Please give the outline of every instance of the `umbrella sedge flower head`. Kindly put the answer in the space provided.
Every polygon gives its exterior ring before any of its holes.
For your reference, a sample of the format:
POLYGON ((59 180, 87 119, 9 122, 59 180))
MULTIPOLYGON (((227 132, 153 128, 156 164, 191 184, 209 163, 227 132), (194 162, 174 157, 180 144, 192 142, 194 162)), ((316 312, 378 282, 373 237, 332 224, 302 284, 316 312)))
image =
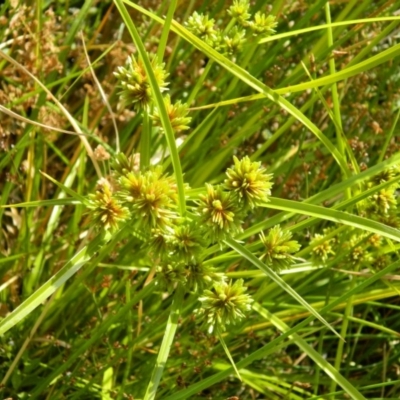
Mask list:
POLYGON ((168 262, 161 263, 161 265, 157 266, 156 270, 157 272, 156 279, 161 288, 169 292, 173 291, 177 283, 186 284, 186 276, 185 265, 182 263, 172 261, 168 262))
POLYGON ((151 229, 149 241, 146 244, 149 250, 149 253, 156 257, 160 259, 167 259, 171 251, 170 240, 170 234, 167 226, 167 229, 163 230, 156 228, 151 229))
POLYGON ((208 15, 200 14, 195 11, 189 18, 186 24, 189 31, 191 32, 209 45, 214 46, 218 42, 220 33, 214 28, 215 20, 211 18, 211 20, 208 15))
POLYGON ((213 290, 205 290, 203 294, 199 299, 202 304, 200 309, 196 311, 198 315, 202 317, 206 326, 208 326, 208 332, 212 333, 215 328, 225 331, 227 325, 234 324, 244 318, 245 318, 246 314, 251 308, 251 304, 253 300, 249 295, 245 293, 247 289, 243 284, 243 280, 239 279, 235 283, 222 281, 214 284, 213 290))
POLYGON ((223 46, 227 54, 232 55, 236 53, 238 53, 242 50, 243 44, 245 41, 245 35, 246 33, 244 29, 236 27, 233 27, 227 34, 223 36, 223 46))
POLYGON ((119 227, 120 223, 125 222, 131 217, 128 209, 115 197, 114 197, 110 183, 105 179, 101 179, 98 183, 95 194, 89 194, 89 203, 88 207, 90 211, 89 214, 92 221, 95 226, 112 232, 116 231, 119 227))
POLYGON ((259 35, 270 36, 276 32, 274 28, 278 25, 275 19, 275 16, 271 15, 267 15, 258 11, 254 16, 254 20, 249 23, 249 27, 253 32, 254 35, 259 35))
POLYGON ((314 246, 312 250, 313 254, 317 260, 321 260, 322 262, 326 262, 330 254, 331 255, 335 255, 332 245, 334 243, 335 239, 324 239, 324 235, 319 234, 315 234, 313 239, 311 240, 310 245, 310 246, 314 246))
MULTIPOLYGON (((152 102, 152 93, 149 78, 144 67, 143 61, 139 58, 138 62, 132 54, 128 59, 126 68, 121 66, 117 70, 114 74, 119 81, 119 85, 122 89, 120 93, 122 100, 125 105, 133 104, 133 107, 137 110, 149 109, 148 108, 152 102)), ((151 66, 153 71, 159 88, 161 92, 167 90, 167 84, 165 81, 168 75, 164 68, 165 64, 159 62, 156 55, 150 55, 151 66)))
POLYGON ((120 178, 120 182, 123 192, 121 196, 129 207, 133 216, 136 216, 142 227, 146 229, 158 228, 162 229, 168 226, 172 225, 172 220, 176 218, 176 183, 173 178, 162 174, 162 168, 155 168, 144 173, 140 172, 136 173, 132 172, 120 178))
POLYGON ((223 240, 228 235, 232 235, 240 231, 241 229, 240 211, 234 198, 230 192, 224 192, 221 186, 214 187, 214 185, 206 184, 207 195, 199 195, 200 199, 198 208, 198 212, 200 216, 200 222, 204 223, 209 229, 207 229, 207 233, 213 241, 223 240))
POLYGON ((368 199, 369 205, 370 210, 377 213, 381 215, 383 214, 387 214, 389 210, 395 210, 397 206, 396 191, 396 185, 391 187, 382 189, 377 193, 373 195, 368 199))
POLYGON ((283 231, 278 224, 267 232, 269 233, 265 236, 263 232, 260 235, 261 242, 264 244, 265 248, 260 259, 265 259, 266 264, 278 272, 283 269, 288 267, 293 263, 295 259, 292 254, 297 252, 300 248, 298 241, 290 240, 292 237, 291 231, 283 231))
POLYGON ((120 152, 116 155, 114 160, 112 161, 111 166, 114 171, 114 175, 117 177, 124 175, 126 175, 130 172, 138 172, 140 164, 140 154, 136 153, 128 157, 124 153, 120 152))
MULTIPOLYGON (((168 95, 164 97, 164 101, 169 119, 170 119, 171 125, 175 132, 189 129, 188 125, 191 121, 192 117, 187 117, 188 111, 188 105, 179 101, 173 104, 171 102, 170 96, 168 95)), ((157 126, 162 126, 161 122, 160 113, 158 107, 154 107, 154 113, 151 117, 155 122, 157 126)))
POLYGON ((249 0, 234 0, 233 4, 231 6, 228 10, 228 14, 233 18, 237 19, 242 25, 245 25, 247 20, 252 16, 248 13, 250 6, 250 4, 249 0))
POLYGON ((192 291, 196 293, 200 293, 204 291, 207 287, 210 287, 213 283, 222 281, 224 279, 224 275, 220 273, 215 272, 214 268, 201 262, 197 261, 193 261, 185 264, 186 278, 186 285, 188 290, 192 291))
POLYGON ((272 174, 266 174, 265 171, 260 162, 251 162, 249 157, 247 156, 240 160, 236 157, 234 157, 234 165, 232 168, 228 168, 226 174, 228 178, 225 181, 225 188, 237 194, 238 201, 243 203, 246 208, 252 208, 264 202, 268 201, 268 197, 271 193, 270 189, 274 183, 271 182, 272 174))
POLYGON ((184 222, 183 224, 177 225, 173 228, 173 232, 170 236, 170 245, 173 250, 174 254, 180 259, 185 261, 189 261, 196 256, 201 254, 207 244, 207 242, 204 237, 197 224, 193 222, 184 222))

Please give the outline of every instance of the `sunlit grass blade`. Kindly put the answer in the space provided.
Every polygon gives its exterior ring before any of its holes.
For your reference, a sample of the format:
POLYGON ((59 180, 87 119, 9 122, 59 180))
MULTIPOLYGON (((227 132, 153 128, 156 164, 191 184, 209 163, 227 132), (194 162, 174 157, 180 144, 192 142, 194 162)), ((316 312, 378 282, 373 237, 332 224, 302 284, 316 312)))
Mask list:
POLYGON ((387 17, 367 18, 363 19, 342 21, 324 24, 319 25, 297 30, 276 34, 272 36, 260 39, 258 43, 260 44, 278 40, 281 39, 311 32, 319 30, 328 29, 341 26, 355 25, 368 24, 368 23, 381 22, 399 20, 400 22, 400 17, 395 16, 391 17, 387 17))
POLYGON ((335 334, 340 337, 340 336, 322 316, 315 310, 289 285, 278 275, 270 268, 256 257, 247 249, 238 242, 232 239, 226 239, 225 241, 227 245, 237 252, 239 254, 261 270, 271 279, 290 295, 304 307, 308 311, 316 318, 320 321, 335 334))
POLYGON ((44 176, 57 186, 66 193, 82 204, 87 204, 88 200, 84 197, 80 195, 76 192, 60 182, 59 182, 50 176, 46 173, 42 171, 40 171, 43 176, 44 176))
POLYGON ((23 319, 39 306, 73 275, 77 272, 88 262, 98 249, 98 247, 102 239, 98 236, 90 245, 86 246, 82 249, 62 268, 58 272, 12 312, 7 317, 0 321, 0 335, 2 335, 23 319))
POLYGON ((396 229, 375 221, 348 213, 319 206, 284 199, 270 198, 270 202, 263 205, 268 208, 277 209, 319 218, 324 220, 328 220, 361 229, 369 232, 376 233, 382 236, 396 241, 400 241, 400 232, 396 229))
POLYGON ((156 395, 157 389, 161 379, 163 371, 165 367, 178 324, 179 315, 181 313, 184 290, 183 285, 178 285, 175 293, 173 302, 162 342, 148 387, 144 396, 144 400, 153 400, 156 395))

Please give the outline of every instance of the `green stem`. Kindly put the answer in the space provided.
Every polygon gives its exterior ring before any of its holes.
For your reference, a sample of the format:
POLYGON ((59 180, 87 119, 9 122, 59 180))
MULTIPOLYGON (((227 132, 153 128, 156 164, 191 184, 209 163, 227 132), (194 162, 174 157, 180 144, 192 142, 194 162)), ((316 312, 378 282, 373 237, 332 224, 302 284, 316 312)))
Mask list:
POLYGON ((143 400, 152 400, 155 398, 156 392, 162 376, 163 371, 165 367, 178 324, 179 315, 182 308, 184 289, 182 285, 178 284, 174 297, 163 340, 159 352, 154 369, 143 400))
MULTIPOLYGON (((335 122, 336 120, 335 126, 337 141, 338 149, 344 160, 346 161, 346 157, 345 146, 343 135, 342 122, 340 108, 340 103, 337 86, 336 82, 332 85, 331 89, 333 105, 333 111, 335 122)), ((329 48, 333 48, 333 33, 332 28, 330 25, 327 30, 328 46, 329 48)), ((335 60, 332 52, 329 58, 329 65, 330 73, 332 74, 336 73, 335 60)), ((329 2, 328 0, 325 5, 325 9, 327 24, 329 25, 332 23, 331 18, 329 2)), ((351 198, 351 191, 349 187, 345 192, 346 198, 351 198)), ((345 179, 346 177, 343 171, 342 172, 345 179)))
POLYGON ((158 62, 162 62, 167 42, 170 29, 170 27, 172 20, 177 4, 177 0, 171 0, 169 3, 168 7, 168 11, 165 22, 163 28, 162 34, 160 39, 157 51, 158 62))
POLYGON ((141 170, 146 170, 150 165, 150 145, 151 129, 150 125, 149 114, 147 110, 143 110, 143 122, 141 138, 140 147, 141 148, 140 155, 140 164, 141 170))
POLYGON ((212 60, 209 60, 203 72, 199 77, 194 88, 193 89, 186 103, 190 106, 193 100, 194 100, 202 86, 213 64, 214 64, 212 60))
POLYGON ((396 126, 400 116, 400 110, 399 108, 397 115, 390 131, 388 135, 386 135, 386 138, 385 143, 379 157, 378 162, 379 163, 383 161, 384 155, 385 155, 389 144, 394 132, 396 126))

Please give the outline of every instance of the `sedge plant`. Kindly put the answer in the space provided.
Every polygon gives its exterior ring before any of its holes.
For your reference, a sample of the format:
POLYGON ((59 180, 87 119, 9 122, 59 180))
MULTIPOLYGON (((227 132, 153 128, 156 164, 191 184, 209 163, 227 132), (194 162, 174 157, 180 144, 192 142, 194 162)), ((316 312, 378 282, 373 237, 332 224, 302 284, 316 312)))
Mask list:
POLYGON ((294 1, 251 2, 247 0, 184 3, 117 0, 98 2, 35 2, 31 5, 9 0, 0 6, 0 104, 0 277, 0 391, 3 398, 24 399, 286 399, 398 398, 400 393, 399 360, 398 252, 400 240, 399 187, 400 183, 398 61, 400 50, 397 40, 399 1, 353 2, 317 1, 307 7, 294 1))

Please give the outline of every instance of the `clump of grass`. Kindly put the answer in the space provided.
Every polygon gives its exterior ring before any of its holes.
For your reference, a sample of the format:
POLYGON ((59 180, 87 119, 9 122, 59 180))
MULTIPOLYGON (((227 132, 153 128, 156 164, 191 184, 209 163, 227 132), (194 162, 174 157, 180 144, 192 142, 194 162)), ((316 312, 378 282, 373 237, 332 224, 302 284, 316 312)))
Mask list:
POLYGON ((0 7, 1 64, 0 103, 0 220, 0 290, 1 394, 6 398, 148 399, 223 398, 257 399, 304 398, 399 398, 398 356, 398 248, 400 219, 398 204, 399 163, 398 124, 398 46, 393 39, 399 23, 395 3, 317 3, 306 10, 297 2, 272 2, 270 6, 238 0, 218 4, 191 2, 181 8, 174 2, 133 4, 115 0, 67 7, 61 2, 37 2, 31 7, 8 2, 0 7))

